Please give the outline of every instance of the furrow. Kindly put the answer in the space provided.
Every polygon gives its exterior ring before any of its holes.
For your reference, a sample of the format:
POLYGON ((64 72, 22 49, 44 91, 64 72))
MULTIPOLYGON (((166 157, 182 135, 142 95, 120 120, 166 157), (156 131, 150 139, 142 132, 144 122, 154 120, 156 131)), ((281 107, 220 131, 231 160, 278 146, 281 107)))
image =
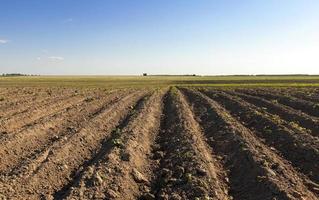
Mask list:
POLYGON ((228 186, 222 169, 210 148, 203 139, 202 133, 189 108, 185 100, 177 89, 173 88, 166 96, 164 102, 164 115, 161 124, 161 131, 156 140, 156 144, 153 149, 154 155, 158 160, 158 165, 154 169, 153 173, 156 175, 152 181, 150 193, 146 196, 142 196, 141 199, 146 199, 151 196, 157 199, 225 199, 231 199, 228 194, 228 186))
POLYGON ((110 136, 112 130, 127 116, 129 112, 139 99, 145 96, 145 92, 136 92, 127 96, 116 104, 100 113, 88 124, 78 132, 67 139, 67 141, 62 140, 52 146, 46 158, 40 163, 38 163, 34 171, 32 168, 31 173, 24 174, 23 176, 11 177, 8 179, 2 179, 0 186, 3 190, 4 195, 9 198, 20 199, 39 199, 41 198, 52 199, 54 193, 70 182, 80 168, 85 166, 88 160, 92 160, 100 151, 104 140, 110 136))
MULTIPOLYGON (((44 90, 39 88, 35 91, 34 89, 26 88, 7 88, 7 91, 1 94, 1 96, 8 97, 5 100, 10 100, 22 98, 26 98, 34 96, 37 96, 37 94, 42 92, 44 90)), ((5 102, 7 101, 3 101, 5 102)))
POLYGON ((0 109, 0 114, 3 118, 0 120, 8 119, 12 117, 14 117, 23 113, 31 112, 39 107, 43 107, 70 97, 77 95, 76 93, 72 92, 61 92, 63 93, 55 94, 38 94, 34 96, 32 96, 28 98, 18 97, 15 99, 10 99, 10 100, 5 106, 1 106, 0 109))
POLYGON ((226 92, 231 95, 237 96, 248 102, 253 104, 256 106, 266 110, 268 112, 274 115, 278 115, 283 119, 285 120, 293 127, 309 133, 314 136, 319 136, 319 121, 317 118, 313 117, 301 112, 299 112, 291 108, 284 105, 279 105, 278 103, 271 101, 266 100, 262 98, 249 95, 231 91, 233 92, 226 92))
POLYGON ((50 119, 44 124, 38 126, 34 126, 33 128, 15 135, 2 143, 2 149, 0 149, 0 155, 2 158, 0 168, 1 174, 7 174, 11 175, 22 174, 23 170, 32 168, 32 166, 28 166, 35 160, 41 160, 42 154, 46 154, 52 145, 60 140, 64 140, 74 134, 83 127, 90 122, 91 119, 98 113, 103 111, 114 104, 120 99, 123 98, 125 93, 119 92, 118 93, 104 97, 98 96, 90 98, 90 101, 86 101, 59 115, 50 119))
POLYGON ((206 91, 205 93, 214 100, 225 106, 226 109, 230 111, 230 113, 238 118, 243 124, 254 132, 258 137, 262 138, 267 145, 271 148, 274 148, 280 152, 284 158, 292 162, 292 165, 298 170, 308 176, 313 182, 319 183, 319 174, 317 173, 319 168, 319 143, 318 138, 312 136, 301 132, 293 131, 281 124, 281 119, 275 116, 273 116, 254 106, 235 97, 233 97, 224 93, 220 92, 219 93, 206 91))
POLYGON ((27 133, 41 129, 45 130, 46 129, 52 128, 55 124, 54 125, 55 120, 60 120, 61 116, 66 115, 71 111, 77 108, 84 110, 80 106, 88 103, 94 99, 95 98, 97 98, 101 96, 100 94, 92 96, 87 95, 84 99, 84 97, 75 102, 70 101, 65 105, 60 105, 64 103, 60 103, 59 106, 61 106, 55 111, 49 112, 49 114, 45 115, 45 114, 37 119, 33 119, 26 123, 26 119, 22 124, 24 123, 24 125, 16 127, 17 128, 11 131, 6 131, 1 135, 0 140, 0 144, 2 144, 5 142, 12 140, 12 138, 21 137, 23 137, 22 133, 27 133))
POLYGON ((150 98, 144 98, 127 119, 114 130, 111 137, 106 141, 104 150, 100 157, 96 159, 71 182, 68 187, 56 193, 54 198, 59 199, 63 198, 70 199, 136 199, 143 191, 139 189, 146 186, 149 180, 150 162, 147 156, 150 152, 151 145, 158 131, 161 112, 161 100, 163 95, 163 91, 159 92, 155 92, 150 98), (141 177, 137 180, 134 173, 138 173, 141 177))
POLYGON ((319 102, 319 97, 318 92, 314 91, 311 91, 308 87, 307 90, 310 90, 310 95, 307 91, 307 93, 304 91, 300 92, 296 92, 290 93, 292 96, 303 100, 309 101, 313 103, 318 104, 319 102))
POLYGON ((0 87, 0 95, 5 96, 9 94, 11 92, 9 91, 13 91, 9 88, 6 88, 0 87))
POLYGON ((54 115, 67 109, 81 102, 86 100, 86 98, 82 96, 69 96, 71 97, 62 98, 64 99, 53 103, 52 102, 47 105, 46 104, 30 112, 24 112, 17 115, 13 117, 7 119, 1 120, 0 125, 0 132, 7 132, 7 134, 9 134, 18 130, 19 129, 32 126, 33 125, 39 123, 39 121, 43 118, 54 115))
MULTIPOLYGON (((273 93, 274 91, 275 93, 275 94, 293 97, 298 99, 303 100, 314 103, 318 103, 318 98, 316 99, 315 95, 314 98, 311 94, 315 93, 315 89, 310 87, 300 88, 295 88, 291 87, 293 88, 276 88, 269 90, 270 89, 266 90, 269 92, 269 91, 273 93)), ((262 89, 265 90, 267 89, 262 89)))
POLYGON ((248 90, 238 90, 241 92, 251 95, 265 98, 268 100, 278 101, 280 103, 301 111, 307 114, 312 116, 319 117, 319 107, 318 105, 311 102, 284 95, 280 95, 274 94, 269 91, 263 90, 264 91, 248 90))
POLYGON ((21 89, 17 91, 11 95, 6 95, 4 96, 4 100, 0 105, 1 111, 3 111, 7 109, 11 109, 18 108, 21 106, 31 105, 34 101, 36 102, 41 99, 48 98, 58 97, 70 95, 77 93, 77 90, 56 88, 57 89, 49 88, 35 88, 33 89, 28 88, 24 89, 21 89))
POLYGON ((197 118, 204 131, 209 143, 215 151, 221 158, 224 168, 227 169, 230 185, 230 194, 236 199, 254 200, 261 199, 269 200, 276 199, 318 199, 318 196, 311 191, 305 186, 309 180, 304 176, 296 171, 288 162, 284 160, 273 151, 263 144, 255 134, 245 127, 230 115, 231 114, 216 102, 201 93, 187 89, 182 89, 193 106, 192 107, 197 118))

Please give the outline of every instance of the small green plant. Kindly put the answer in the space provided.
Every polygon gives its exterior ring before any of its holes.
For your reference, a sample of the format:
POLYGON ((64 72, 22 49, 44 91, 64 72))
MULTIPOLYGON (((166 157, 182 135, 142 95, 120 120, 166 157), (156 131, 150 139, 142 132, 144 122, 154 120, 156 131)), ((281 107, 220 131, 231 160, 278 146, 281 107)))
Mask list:
POLYGON ((302 127, 296 122, 289 122, 289 125, 296 129, 300 131, 306 131, 306 129, 302 127))
POLYGON ((133 109, 131 110, 130 111, 130 115, 136 115, 137 111, 133 109))
POLYGON ((124 145, 121 139, 113 139, 112 142, 113 146, 119 147, 120 148, 124 147, 124 145))
POLYGON ((272 119, 276 122, 280 124, 284 121, 277 115, 272 115, 272 119))
POLYGON ((187 151, 189 152, 186 152, 183 154, 182 155, 183 158, 190 158, 194 155, 193 154, 191 151, 187 151))
POLYGON ((264 129, 265 133, 270 134, 272 133, 272 130, 270 129, 265 129, 265 131, 264 129))
POLYGON ((122 129, 116 128, 112 130, 112 135, 117 136, 121 135, 121 130, 122 129))
POLYGON ((186 173, 185 176, 185 178, 187 182, 191 182, 193 178, 193 177, 191 173, 186 173))
POLYGON ((178 94, 178 89, 176 87, 172 87, 170 91, 173 96, 177 96, 178 94))
POLYGON ((254 110, 254 113, 257 115, 262 115, 262 113, 256 110, 254 110))

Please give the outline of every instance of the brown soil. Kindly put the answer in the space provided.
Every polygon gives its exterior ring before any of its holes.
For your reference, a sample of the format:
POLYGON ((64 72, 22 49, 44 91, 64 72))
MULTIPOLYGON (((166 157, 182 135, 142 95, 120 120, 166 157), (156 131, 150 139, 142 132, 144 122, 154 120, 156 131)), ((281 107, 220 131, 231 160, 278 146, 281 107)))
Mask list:
POLYGON ((42 154, 39 159, 34 160, 34 163, 30 165, 31 167, 25 170, 24 173, 16 175, 2 177, 2 182, 5 182, 4 187, 8 197, 20 199, 37 199, 43 197, 50 198, 54 192, 69 182, 70 178, 75 175, 76 171, 83 167, 87 161, 91 159, 102 147, 103 140, 107 137, 116 126, 127 114, 133 107, 135 102, 142 97, 143 93, 134 93, 125 97, 118 103, 104 110, 93 118, 87 125, 69 137, 60 140, 50 147, 50 149, 42 154))
POLYGON ((258 107, 259 107, 272 114, 280 116, 282 119, 288 122, 293 126, 299 126, 307 132, 314 136, 319 136, 319 119, 315 117, 310 116, 302 112, 299 112, 287 106, 279 104, 275 102, 266 100, 262 98, 244 94, 243 93, 233 92, 228 92, 230 95, 237 96, 248 102, 253 104, 258 107))
POLYGON ((99 198, 124 199, 136 199, 144 192, 148 192, 144 190, 147 186, 150 174, 150 161, 147 156, 151 153, 151 146, 158 131, 162 105, 161 101, 164 93, 161 91, 155 93, 149 97, 144 98, 140 102, 127 118, 114 129, 111 136, 104 144, 104 149, 102 153, 81 172, 71 184, 59 191, 55 193, 55 199, 63 198, 70 199, 82 198, 86 199, 99 198), (140 179, 135 178, 136 174, 140 175, 140 179))
POLYGON ((225 106, 225 108, 229 110, 231 114, 237 117, 244 125, 252 130, 256 135, 265 140, 265 142, 268 146, 277 150, 288 160, 302 172, 308 176, 314 181, 319 182, 319 177, 317 172, 319 168, 319 140, 307 134, 298 133, 297 130, 292 130, 281 124, 282 120, 275 116, 272 116, 265 112, 261 109, 239 99, 221 92, 217 92, 206 91, 205 93, 218 102, 225 106))
POLYGON ((85 101, 67 110, 53 116, 49 116, 46 121, 27 128, 20 131, 15 134, 11 134, 3 140, 1 142, 3 149, 0 149, 0 155, 5 162, 0 167, 1 174, 18 174, 26 165, 28 163, 42 152, 47 152, 52 145, 62 139, 65 139, 75 133, 91 121, 89 120, 97 115, 97 114, 118 101, 121 97, 121 91, 116 94, 103 97, 96 97, 89 101, 85 101))
POLYGON ((153 158, 159 163, 154 169, 155 178, 151 181, 151 193, 158 199, 211 199, 232 199, 228 194, 228 188, 227 181, 224 170, 219 163, 218 158, 213 154, 212 150, 205 141, 201 130, 185 100, 178 91, 172 90, 166 96, 164 103, 164 112, 166 115, 162 117, 161 130, 156 140, 153 150, 153 158))
POLYGON ((287 161, 283 159, 270 148, 263 143, 255 134, 245 127, 230 115, 231 114, 214 101, 206 96, 196 92, 185 90, 191 101, 193 109, 202 125, 213 149, 221 156, 225 169, 227 169, 230 183, 230 194, 236 199, 317 199, 316 194, 309 190, 306 185, 309 183, 309 180, 297 172, 287 161))
POLYGON ((229 90, 177 88, 147 89, 117 89, 119 90, 31 87, 33 88, 4 88, 0 89, 0 180, 0 199, 108 199, 151 200, 155 199, 170 200, 188 199, 195 200, 217 199, 222 200, 279 200, 283 199, 300 200, 319 200, 319 146, 317 110, 315 100, 318 90, 314 88, 308 90, 286 89, 245 89, 229 90))
POLYGON ((301 111, 307 114, 317 117, 319 117, 319 106, 315 103, 300 99, 290 96, 286 94, 283 95, 277 94, 269 90, 239 90, 250 95, 262 97, 268 100, 271 100, 276 101, 280 103, 301 111))

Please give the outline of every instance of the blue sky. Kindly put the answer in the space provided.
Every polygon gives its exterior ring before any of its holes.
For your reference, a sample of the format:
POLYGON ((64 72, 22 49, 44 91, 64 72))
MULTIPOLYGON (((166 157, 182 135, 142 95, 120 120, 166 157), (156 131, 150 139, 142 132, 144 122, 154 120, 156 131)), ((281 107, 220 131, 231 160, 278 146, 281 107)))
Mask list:
POLYGON ((221 74, 273 74, 300 73, 319 74, 319 0, 313 0, 151 0, 30 0, 26 1, 16 0, 0 0, 0 73, 10 73, 15 72, 35 74, 99 74, 103 75, 138 74, 145 72, 152 74, 208 74, 212 75, 221 74))

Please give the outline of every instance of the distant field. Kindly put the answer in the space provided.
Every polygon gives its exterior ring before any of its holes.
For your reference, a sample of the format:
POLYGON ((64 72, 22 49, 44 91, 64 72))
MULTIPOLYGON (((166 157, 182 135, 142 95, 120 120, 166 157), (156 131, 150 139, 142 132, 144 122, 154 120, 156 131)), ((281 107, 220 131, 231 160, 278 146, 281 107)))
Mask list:
POLYGON ((319 76, 148 76, 144 77, 140 76, 31 76, 29 77, 0 77, 0 87, 25 86, 23 87, 45 86, 82 87, 104 87, 111 88, 142 87, 167 86, 171 85, 178 86, 205 86, 228 87, 233 87, 250 86, 254 87, 273 86, 297 86, 301 87, 312 86, 319 86, 319 76))

